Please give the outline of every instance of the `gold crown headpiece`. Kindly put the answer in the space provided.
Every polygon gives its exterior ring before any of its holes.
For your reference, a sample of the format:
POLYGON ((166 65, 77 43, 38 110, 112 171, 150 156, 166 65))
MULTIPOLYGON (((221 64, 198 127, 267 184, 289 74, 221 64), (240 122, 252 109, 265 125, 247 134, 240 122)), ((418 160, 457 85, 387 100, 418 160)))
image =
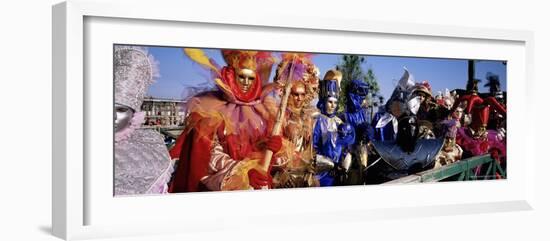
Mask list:
POLYGON ((258 51, 253 51, 233 50, 222 50, 222 54, 225 61, 228 65, 236 69, 242 69, 244 68, 256 71, 257 67, 257 63, 256 59, 258 54, 258 51))

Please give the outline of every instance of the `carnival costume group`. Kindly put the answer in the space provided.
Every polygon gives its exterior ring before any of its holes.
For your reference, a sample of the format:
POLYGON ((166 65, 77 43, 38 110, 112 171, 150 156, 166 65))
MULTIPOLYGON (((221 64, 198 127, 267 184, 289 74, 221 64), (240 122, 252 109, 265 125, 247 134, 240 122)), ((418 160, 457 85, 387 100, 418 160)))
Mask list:
POLYGON ((411 74, 406 70, 387 102, 374 113, 369 107, 370 86, 362 80, 347 81, 346 92, 342 91, 343 73, 336 69, 326 70, 322 79, 319 68, 313 64, 310 54, 286 53, 275 56, 271 52, 230 50, 221 50, 226 66, 219 66, 200 49, 184 49, 184 54, 210 72, 216 88, 196 95, 187 101, 187 113, 182 133, 168 152, 158 135, 138 128, 140 119, 139 111, 144 91, 153 80, 155 65, 144 49, 118 48, 115 52, 115 99, 116 105, 115 124, 123 123, 126 128, 115 128, 115 194, 172 193, 185 192, 355 185, 385 182, 422 171, 441 167, 470 157, 488 154, 504 166, 506 159, 506 116, 505 99, 497 84, 488 94, 479 94, 476 80, 468 80, 466 91, 446 91, 433 97, 429 82, 415 83, 411 74), (125 122, 125 113, 130 113, 131 118, 125 122), (274 66, 274 79, 269 79, 274 66))

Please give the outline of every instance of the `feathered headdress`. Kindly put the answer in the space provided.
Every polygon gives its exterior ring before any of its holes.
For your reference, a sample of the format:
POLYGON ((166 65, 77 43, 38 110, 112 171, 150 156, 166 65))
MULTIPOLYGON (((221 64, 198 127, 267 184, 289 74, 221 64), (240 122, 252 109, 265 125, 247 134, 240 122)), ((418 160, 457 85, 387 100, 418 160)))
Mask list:
POLYGON ((235 100, 248 102, 257 98, 262 92, 262 86, 268 81, 272 66, 276 59, 272 56, 271 52, 242 50, 221 50, 221 53, 227 65, 224 67, 219 67, 212 58, 210 58, 205 54, 203 50, 194 48, 184 48, 184 53, 192 60, 211 71, 213 79, 218 89, 225 93, 230 100, 235 100), (242 93, 236 88, 235 77, 234 75, 238 69, 249 69, 255 72, 258 79, 262 80, 262 82, 255 82, 253 85, 252 90, 246 93, 242 93))
POLYGON ((281 56, 281 61, 277 67, 275 81, 282 83, 286 82, 289 78, 290 71, 291 67, 291 62, 293 66, 293 73, 290 77, 290 81, 304 81, 308 70, 312 64, 311 59, 311 54, 299 53, 283 53, 281 56))
MULTIPOLYGON (((273 63, 277 60, 272 56, 270 52, 262 51, 225 50, 222 50, 222 55, 227 64, 235 69, 246 68, 255 71, 260 77, 266 83, 269 79, 273 63)), ((214 79, 220 77, 221 69, 214 60, 208 57, 203 50, 195 48, 184 48, 184 52, 189 58, 212 72, 214 76, 214 79)))
POLYGON ((274 82, 277 83, 278 88, 282 90, 289 79, 290 69, 293 68, 293 73, 290 79, 290 81, 294 83, 299 82, 306 87, 306 103, 311 102, 316 97, 319 84, 319 69, 313 63, 311 58, 314 54, 300 53, 281 53, 281 61, 278 65, 275 74, 274 82))

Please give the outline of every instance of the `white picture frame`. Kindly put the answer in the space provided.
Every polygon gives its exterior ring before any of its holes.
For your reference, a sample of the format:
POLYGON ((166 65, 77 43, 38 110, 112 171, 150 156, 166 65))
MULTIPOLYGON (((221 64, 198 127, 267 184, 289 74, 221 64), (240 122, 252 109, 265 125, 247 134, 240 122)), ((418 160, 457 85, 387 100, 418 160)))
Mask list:
POLYGON ((156 3, 133 2, 130 9, 128 2, 120 1, 100 2, 73 0, 53 6, 53 171, 52 218, 53 234, 64 239, 78 239, 146 234, 159 234, 200 231, 237 227, 244 223, 252 227, 259 224, 250 221, 250 217, 268 217, 268 225, 300 225, 304 222, 321 224, 327 214, 343 221, 523 210, 531 210, 534 198, 534 126, 527 116, 534 112, 527 105, 532 97, 529 83, 533 78, 533 36, 532 32, 401 23, 356 21, 347 19, 326 19, 266 14, 231 16, 220 14, 205 15, 188 10, 184 16, 179 11, 187 6, 184 2, 156 3), (156 196, 113 198, 111 189, 105 190, 113 180, 97 178, 112 173, 111 161, 101 161, 109 158, 108 144, 101 136, 112 136, 112 110, 103 108, 112 105, 112 98, 96 98, 111 95, 112 78, 101 78, 110 74, 109 62, 112 58, 106 48, 114 43, 174 46, 221 47, 321 52, 338 52, 406 56, 499 59, 508 61, 509 154, 508 179, 503 181, 387 186, 369 186, 248 192, 196 193, 156 196), (345 200, 349 205, 326 205, 317 203, 298 209, 286 203, 290 200, 327 200, 335 204, 345 200), (248 42, 214 38, 218 30, 229 36, 245 33, 252 37, 248 42), (277 34, 289 36, 276 43, 262 39, 277 34), (223 199, 224 204, 236 208, 225 210, 212 210, 223 199), (293 38, 306 40, 324 38, 316 43, 284 41, 293 38), (329 43, 344 39, 350 43, 336 48, 329 43), (193 31, 195 37, 183 37, 179 31, 193 31), (138 35, 136 29, 148 29, 148 35, 138 35), (413 48, 419 45, 428 44, 431 48, 413 48), (360 45, 365 40, 369 40, 369 46, 360 45), (442 193, 439 200, 434 193, 442 193), (121 29, 128 31, 119 35, 121 29), (153 6, 157 11, 149 11, 153 6))

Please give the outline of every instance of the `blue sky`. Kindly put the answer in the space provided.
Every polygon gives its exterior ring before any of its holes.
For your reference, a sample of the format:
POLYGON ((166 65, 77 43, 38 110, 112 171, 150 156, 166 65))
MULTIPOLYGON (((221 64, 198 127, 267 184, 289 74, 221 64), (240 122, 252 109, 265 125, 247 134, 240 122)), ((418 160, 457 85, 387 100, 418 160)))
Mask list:
MULTIPOLYGON (((380 86, 380 92, 387 100, 403 73, 403 68, 406 67, 418 83, 427 79, 432 87, 433 94, 447 89, 465 88, 467 77, 467 60, 454 59, 423 58, 384 56, 367 56, 363 66, 363 71, 372 68, 380 86)), ((149 51, 159 63, 160 76, 148 91, 148 95, 159 98, 165 98, 180 99, 187 87, 204 85, 213 83, 209 76, 208 72, 185 56, 181 48, 165 47, 149 47, 149 51)), ((492 72, 500 76, 502 90, 506 91, 506 65, 501 61, 481 60, 476 62, 476 78, 483 80, 479 85, 480 92, 488 92, 488 88, 482 86, 486 83, 485 77, 487 72, 492 72)), ((341 55, 335 54, 315 54, 312 59, 319 69, 322 77, 326 71, 336 66, 341 61, 341 55)), ((219 50, 213 49, 206 49, 206 54, 222 66, 225 64, 219 50)))

